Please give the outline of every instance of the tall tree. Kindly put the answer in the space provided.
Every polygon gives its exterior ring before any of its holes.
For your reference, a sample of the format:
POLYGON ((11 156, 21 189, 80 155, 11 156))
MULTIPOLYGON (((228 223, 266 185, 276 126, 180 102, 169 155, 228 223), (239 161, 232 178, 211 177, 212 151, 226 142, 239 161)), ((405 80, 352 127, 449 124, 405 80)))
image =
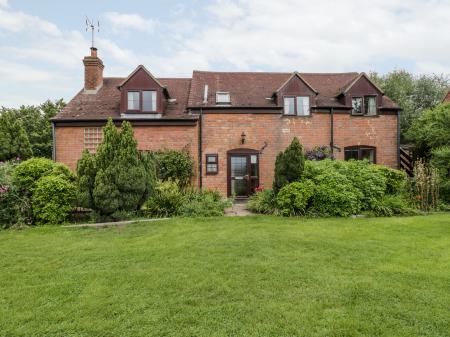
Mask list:
POLYGON ((51 158, 52 154, 52 128, 50 119, 56 115, 65 105, 64 101, 62 99, 53 101, 48 100, 38 106, 22 106, 17 109, 0 108, 0 116, 6 113, 10 113, 15 117, 13 118, 21 121, 30 143, 32 151, 34 156, 51 158))
POLYGON ((20 119, 16 119, 14 114, 10 112, 3 112, 0 116, 0 160, 9 160, 18 157, 22 159, 27 159, 31 157, 33 153, 27 135, 20 119))
POLYGON ((416 76, 405 70, 396 70, 384 75, 380 75, 374 72, 370 74, 371 79, 392 99, 402 108, 400 121, 402 141, 406 141, 405 134, 413 122, 424 110, 433 108, 441 102, 450 85, 450 81, 448 76, 432 74, 430 75, 422 75, 416 76))

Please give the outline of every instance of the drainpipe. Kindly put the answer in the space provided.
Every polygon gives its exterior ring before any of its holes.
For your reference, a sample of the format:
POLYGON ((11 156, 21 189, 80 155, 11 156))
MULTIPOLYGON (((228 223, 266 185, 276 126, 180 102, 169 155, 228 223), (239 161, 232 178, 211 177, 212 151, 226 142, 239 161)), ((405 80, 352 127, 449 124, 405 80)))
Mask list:
POLYGON ((199 122, 198 141, 198 162, 199 168, 198 166, 199 176, 199 187, 201 191, 202 189, 202 121, 203 117, 202 108, 200 108, 199 122))
POLYGON ((52 128, 52 160, 55 161, 56 161, 56 144, 55 129, 55 125, 53 121, 51 122, 52 128))
POLYGON ((400 131, 401 133, 400 126, 400 110, 397 110, 397 168, 400 169, 400 131))
POLYGON ((334 109, 332 106, 330 109, 330 142, 331 154, 333 157, 334 153, 334 109))

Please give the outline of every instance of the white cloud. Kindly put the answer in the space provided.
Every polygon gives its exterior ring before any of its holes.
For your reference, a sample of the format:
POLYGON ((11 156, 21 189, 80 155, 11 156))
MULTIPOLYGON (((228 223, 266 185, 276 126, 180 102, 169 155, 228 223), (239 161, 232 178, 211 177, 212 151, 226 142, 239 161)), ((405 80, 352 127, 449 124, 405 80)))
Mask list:
POLYGON ((117 32, 121 32, 125 31, 129 29, 149 33, 153 33, 157 24, 155 20, 143 18, 140 14, 126 14, 115 12, 105 12, 104 16, 112 27, 113 31, 117 32))
POLYGON ((270 0, 217 0, 207 8, 212 17, 209 25, 204 25, 198 34, 193 36, 185 36, 184 43, 178 48, 188 54, 201 55, 211 63, 217 65, 221 64, 234 69, 246 70, 258 68, 281 70, 320 71, 369 70, 388 59, 405 60, 405 65, 413 64, 415 68, 408 70, 450 71, 450 64, 447 59, 450 54, 450 40, 447 35, 450 30, 450 2, 435 0, 425 1, 382 0, 375 2, 367 0, 350 0, 346 1, 324 0, 314 2, 301 0, 274 1, 270 0))
POLYGON ((0 0, 0 7, 8 7, 8 0, 0 0))
POLYGON ((56 25, 50 22, 43 20, 36 16, 29 15, 25 13, 18 11, 0 10, 0 30, 3 30, 16 33, 24 31, 35 32, 35 31, 50 35, 57 36, 61 35, 60 31, 56 25))

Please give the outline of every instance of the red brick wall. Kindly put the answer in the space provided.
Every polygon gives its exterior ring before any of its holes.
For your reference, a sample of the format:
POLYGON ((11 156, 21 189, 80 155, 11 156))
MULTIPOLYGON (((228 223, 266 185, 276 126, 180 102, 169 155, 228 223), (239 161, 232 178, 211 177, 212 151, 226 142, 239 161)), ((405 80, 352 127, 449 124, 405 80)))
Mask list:
MULTIPOLYGON (((239 148, 248 148, 260 150, 267 141, 267 145, 260 156, 260 182, 266 188, 271 188, 273 177, 274 164, 277 153, 285 149, 296 135, 306 150, 318 145, 328 146, 330 142, 330 115, 315 113, 310 117, 287 117, 275 114, 211 114, 205 113, 203 117, 203 134, 202 157, 203 187, 219 190, 223 195, 227 195, 227 151, 239 148), (206 175, 205 154, 219 154, 219 173, 215 175, 206 175), (241 144, 241 135, 243 131, 246 135, 246 144, 241 144)), ((344 159, 344 150, 345 146, 362 145, 376 146, 377 163, 397 167, 397 124, 395 115, 382 115, 375 117, 354 117, 347 114, 334 114, 334 144, 341 148, 341 152, 335 151, 337 159, 344 159)), ((193 156, 195 163, 195 172, 197 176, 198 142, 198 127, 186 126, 134 126, 135 137, 138 141, 138 148, 142 150, 156 150, 164 148, 187 149, 193 156)), ((65 163, 72 169, 76 169, 76 164, 84 148, 84 127, 56 127, 56 160, 65 163)))
MULTIPOLYGON (((205 188, 217 189, 225 196, 227 192, 227 151, 237 148, 248 148, 259 150, 268 142, 260 157, 260 182, 266 188, 272 188, 274 164, 277 153, 285 149, 296 135, 306 150, 318 145, 330 145, 330 114, 314 114, 310 117, 288 117, 272 114, 204 114, 203 119, 203 144, 202 148, 203 158, 203 184, 205 188), (205 153, 219 154, 219 175, 205 175, 205 153), (242 145, 241 140, 242 131, 246 134, 246 143, 242 145)), ((397 167, 396 148, 397 134, 396 115, 384 115, 369 118, 361 117, 353 117, 347 114, 335 114, 334 143, 341 148, 341 152, 336 153, 337 159, 344 159, 344 147, 355 145, 369 145, 377 147, 377 163, 397 167)))
MULTIPOLYGON (((193 156, 195 163, 195 173, 197 173, 198 145, 198 132, 196 126, 133 126, 134 134, 138 142, 138 148, 141 150, 156 150, 164 148, 177 149, 187 149, 193 156)), ((61 162, 67 165, 73 170, 75 170, 77 161, 81 158, 82 151, 84 150, 84 127, 55 127, 56 143, 56 161, 61 162)))

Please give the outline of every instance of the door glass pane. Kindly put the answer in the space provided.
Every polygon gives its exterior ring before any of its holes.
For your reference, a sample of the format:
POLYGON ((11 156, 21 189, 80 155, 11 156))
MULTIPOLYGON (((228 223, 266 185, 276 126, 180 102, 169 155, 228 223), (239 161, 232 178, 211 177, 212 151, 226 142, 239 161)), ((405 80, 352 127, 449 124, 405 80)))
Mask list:
POLYGON ((374 157, 375 153, 374 149, 365 148, 361 148, 361 159, 364 160, 364 159, 368 160, 372 163, 374 163, 374 157))
POLYGON ((246 180, 242 178, 243 179, 235 179, 231 180, 231 193, 236 196, 247 196, 248 194, 247 190, 248 186, 248 180, 246 180))
POLYGON ((250 163, 251 161, 251 173, 250 173, 252 177, 257 177, 258 175, 258 168, 257 159, 257 155, 251 155, 250 158, 251 158, 250 163))
POLYGON ((242 177, 246 175, 247 173, 247 157, 231 157, 231 176, 234 177, 242 177))

